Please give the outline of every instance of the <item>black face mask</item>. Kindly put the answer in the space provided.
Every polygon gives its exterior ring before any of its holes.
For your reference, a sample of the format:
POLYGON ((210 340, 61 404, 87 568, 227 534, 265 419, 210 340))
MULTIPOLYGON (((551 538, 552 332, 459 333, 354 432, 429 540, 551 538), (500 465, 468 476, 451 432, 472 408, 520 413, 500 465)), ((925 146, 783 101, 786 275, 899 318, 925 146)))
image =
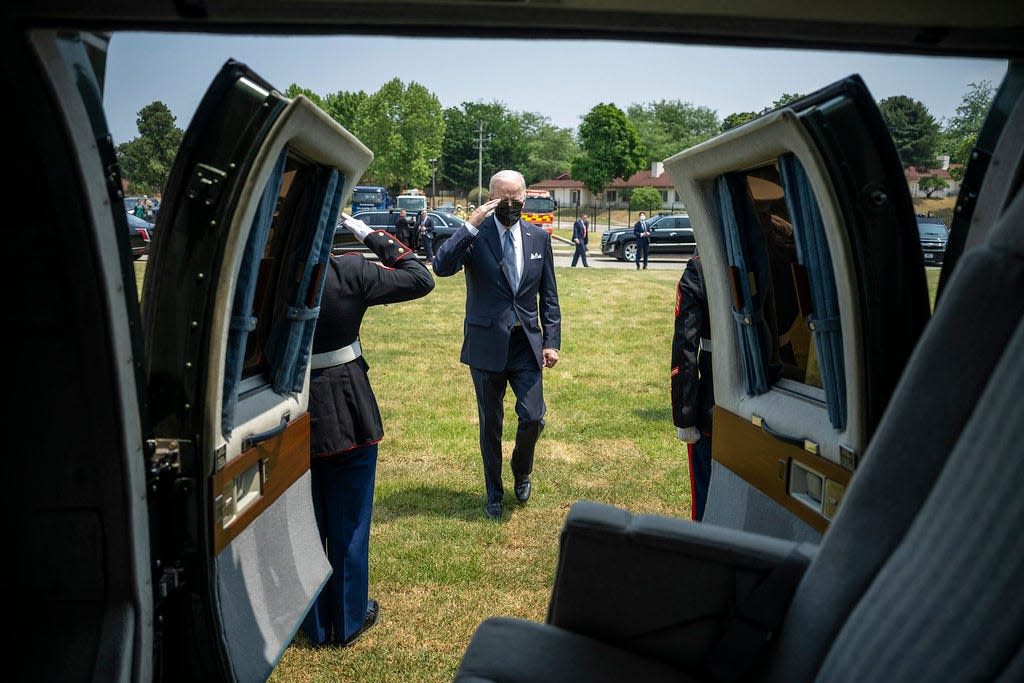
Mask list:
POLYGON ((523 205, 522 201, 516 200, 502 199, 495 209, 495 215, 500 222, 506 226, 510 226, 519 221, 523 205))

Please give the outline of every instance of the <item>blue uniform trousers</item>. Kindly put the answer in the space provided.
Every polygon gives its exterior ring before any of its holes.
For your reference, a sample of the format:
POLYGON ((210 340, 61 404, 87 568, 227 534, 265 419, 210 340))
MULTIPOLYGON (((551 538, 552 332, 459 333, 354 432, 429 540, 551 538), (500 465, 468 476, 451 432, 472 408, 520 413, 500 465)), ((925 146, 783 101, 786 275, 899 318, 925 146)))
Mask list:
POLYGON ((707 500, 711 473, 711 434, 702 432, 701 438, 695 443, 687 445, 689 461, 692 501, 692 519, 696 521, 702 520, 707 500))
POLYGON ((337 643, 345 640, 359 629, 365 620, 368 604, 368 558, 370 529, 378 446, 374 444, 332 456, 313 459, 311 463, 312 496, 316 521, 333 573, 303 621, 302 630, 313 644, 324 644, 333 636, 337 643))

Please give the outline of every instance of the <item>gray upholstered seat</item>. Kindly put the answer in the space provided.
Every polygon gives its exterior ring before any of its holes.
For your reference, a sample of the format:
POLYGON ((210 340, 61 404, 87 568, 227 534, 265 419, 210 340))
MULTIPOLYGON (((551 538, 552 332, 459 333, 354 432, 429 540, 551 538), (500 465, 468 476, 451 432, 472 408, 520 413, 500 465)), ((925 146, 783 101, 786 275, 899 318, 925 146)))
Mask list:
MULTIPOLYGON (((1024 495, 1024 293, 1024 194, 1019 194, 985 243, 964 256, 904 373, 838 514, 797 585, 782 626, 747 678, 791 682, 818 680, 897 681, 1024 680, 1024 495)), ((706 655, 728 622, 730 610, 769 569, 798 546, 753 535, 663 518, 639 518, 595 504, 577 504, 566 522, 548 622, 544 627, 516 620, 485 620, 472 640, 455 680, 490 681, 646 680, 634 660, 623 659, 619 669, 599 679, 589 678, 590 653, 616 648, 672 668, 679 680, 709 678, 706 655), (558 665, 524 679, 525 661, 542 651, 549 659, 566 631, 594 642, 593 648, 574 642, 558 665), (511 642, 530 643, 529 648, 506 647, 511 642)))

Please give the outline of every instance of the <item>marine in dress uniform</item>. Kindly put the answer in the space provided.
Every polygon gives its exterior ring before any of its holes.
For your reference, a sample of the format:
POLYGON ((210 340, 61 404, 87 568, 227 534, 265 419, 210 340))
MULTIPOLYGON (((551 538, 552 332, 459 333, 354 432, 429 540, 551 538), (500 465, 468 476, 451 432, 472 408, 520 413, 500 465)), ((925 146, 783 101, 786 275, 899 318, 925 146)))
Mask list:
POLYGON ((379 408, 367 375, 368 368, 359 341, 360 324, 369 306, 412 300, 426 295, 435 287, 433 277, 408 246, 385 231, 370 230, 365 223, 344 215, 345 224, 380 260, 372 263, 357 252, 331 258, 326 270, 321 309, 314 336, 311 363, 311 476, 315 518, 334 572, 303 622, 303 631, 315 646, 334 642, 346 647, 377 622, 380 605, 368 597, 368 548, 378 444, 384 433, 379 408))
POLYGON ((714 404, 710 328, 710 323, 703 270, 700 257, 696 255, 688 261, 677 287, 677 299, 671 357, 671 397, 673 421, 679 438, 687 443, 692 495, 692 519, 699 521, 703 518, 711 474, 712 409, 714 404))

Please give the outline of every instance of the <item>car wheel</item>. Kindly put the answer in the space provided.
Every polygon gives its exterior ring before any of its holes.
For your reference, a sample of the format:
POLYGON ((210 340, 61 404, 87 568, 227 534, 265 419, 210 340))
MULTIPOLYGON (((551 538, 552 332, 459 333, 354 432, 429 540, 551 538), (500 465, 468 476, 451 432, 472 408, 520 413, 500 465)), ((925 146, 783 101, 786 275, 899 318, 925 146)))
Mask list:
POLYGON ((637 249, 636 242, 631 240, 624 243, 622 247, 622 260, 631 262, 635 262, 637 254, 637 249))

